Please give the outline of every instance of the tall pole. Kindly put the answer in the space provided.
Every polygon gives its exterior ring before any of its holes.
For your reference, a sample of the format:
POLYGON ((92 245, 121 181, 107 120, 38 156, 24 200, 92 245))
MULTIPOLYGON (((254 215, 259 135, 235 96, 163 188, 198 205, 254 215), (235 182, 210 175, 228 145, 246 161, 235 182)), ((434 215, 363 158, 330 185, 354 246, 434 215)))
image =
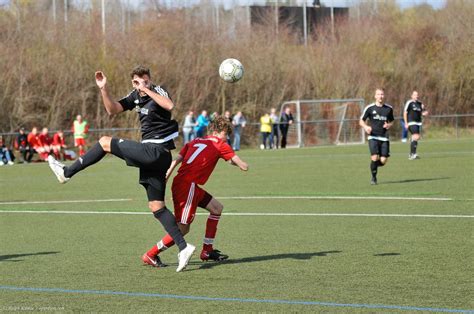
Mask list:
POLYGON ((275 11, 275 33, 278 34, 279 32, 279 7, 278 0, 276 0, 275 4, 275 8, 274 13, 275 11))
POLYGON ((220 34, 220 14, 219 9, 220 9, 218 5, 219 4, 215 4, 214 6, 215 10, 215 16, 216 26, 217 34, 220 34))
POLYGON ((303 27, 304 41, 304 45, 307 46, 307 13, 306 0, 304 0, 303 5, 303 27))
POLYGON ((56 0, 53 0, 52 2, 53 18, 54 24, 56 24, 56 0))
POLYGON ((105 19, 105 0, 102 0, 101 3, 101 14, 102 28, 102 32, 105 37, 106 28, 105 19))
POLYGON ((66 25, 68 21, 68 0, 64 0, 64 21, 66 25))
POLYGON ((331 18, 331 31, 332 37, 334 37, 335 31, 334 26, 335 28, 334 21, 334 7, 333 0, 331 0, 331 12, 330 10, 331 18))

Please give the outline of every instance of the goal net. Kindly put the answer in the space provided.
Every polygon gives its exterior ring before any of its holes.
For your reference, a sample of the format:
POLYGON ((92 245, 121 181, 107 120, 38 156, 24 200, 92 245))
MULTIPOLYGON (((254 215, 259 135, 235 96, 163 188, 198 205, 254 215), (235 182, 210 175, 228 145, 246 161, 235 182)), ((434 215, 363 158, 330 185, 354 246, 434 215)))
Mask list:
POLYGON ((286 107, 290 107, 294 119, 294 123, 289 128, 287 140, 289 147, 304 147, 320 145, 324 145, 359 144, 364 143, 365 139, 364 131, 359 127, 359 120, 366 102, 362 99, 320 99, 318 100, 298 100, 285 102, 280 106, 283 113, 286 107))

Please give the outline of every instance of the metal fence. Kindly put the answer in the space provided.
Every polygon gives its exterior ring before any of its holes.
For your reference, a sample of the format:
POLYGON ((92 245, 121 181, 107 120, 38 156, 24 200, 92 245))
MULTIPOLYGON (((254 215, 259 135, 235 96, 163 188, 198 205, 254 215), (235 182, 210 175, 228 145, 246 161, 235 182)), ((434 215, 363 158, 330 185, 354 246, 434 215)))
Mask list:
MULTIPOLYGON (((422 133, 422 139, 455 139, 474 137, 474 114, 454 114, 452 115, 434 115, 426 117, 423 122, 422 133)), ((335 144, 331 142, 331 137, 326 135, 319 136, 307 130, 314 130, 314 125, 318 125, 318 129, 325 128, 329 130, 334 121, 340 122, 340 120, 315 120, 311 121, 295 121, 290 127, 290 131, 288 134, 288 147, 306 147, 335 144), (296 130, 297 125, 301 125, 304 134, 302 142, 299 142, 296 130)), ((111 136, 137 140, 140 140, 140 129, 136 128, 109 128, 107 129, 90 129, 87 141, 89 146, 96 142, 102 136, 111 136)), ((243 148, 258 148, 262 142, 260 131, 260 123, 252 122, 246 125, 241 135, 241 144, 243 148)), ((344 119, 340 144, 350 137, 344 135, 354 132, 350 129, 358 126, 358 119, 344 119)), ((14 150, 14 143, 18 134, 14 132, 0 133, 4 141, 5 145, 13 151, 17 157, 19 153, 14 150)), ((393 142, 402 139, 402 129, 399 117, 397 118, 393 126, 390 130, 390 137, 393 142)), ((66 144, 70 149, 74 149, 73 136, 71 131, 64 131, 66 144)), ((176 147, 182 147, 182 136, 176 140, 176 147)), ((51 138, 56 131, 50 131, 51 138)))

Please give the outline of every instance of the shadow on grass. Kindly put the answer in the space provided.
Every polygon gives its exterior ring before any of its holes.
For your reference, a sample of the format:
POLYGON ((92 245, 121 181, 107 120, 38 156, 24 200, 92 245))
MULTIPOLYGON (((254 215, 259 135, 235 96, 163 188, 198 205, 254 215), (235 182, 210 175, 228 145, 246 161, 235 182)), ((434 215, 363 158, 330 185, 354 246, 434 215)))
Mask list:
POLYGON ((326 256, 329 254, 341 253, 343 251, 335 250, 330 251, 324 251, 311 253, 277 254, 273 255, 257 256, 248 257, 237 259, 230 259, 225 261, 219 262, 210 262, 201 264, 201 262, 195 263, 189 263, 192 264, 197 264, 201 266, 197 269, 209 269, 219 265, 226 264, 235 264, 256 262, 272 260, 285 259, 304 260, 308 260, 315 256, 322 257, 326 256))
POLYGON ((54 251, 50 252, 46 252, 28 253, 18 254, 4 255, 0 255, 0 262, 6 261, 9 262, 16 262, 23 261, 23 259, 17 260, 15 259, 23 257, 32 256, 44 255, 57 254, 61 252, 54 251))
POLYGON ((382 256, 380 257, 387 256, 398 256, 402 254, 398 253, 379 253, 377 254, 372 255, 375 256, 382 256))
POLYGON ((441 177, 437 178, 430 178, 412 179, 408 179, 396 181, 390 181, 380 182, 377 184, 394 184, 418 182, 427 181, 433 181, 450 179, 450 177, 441 177))

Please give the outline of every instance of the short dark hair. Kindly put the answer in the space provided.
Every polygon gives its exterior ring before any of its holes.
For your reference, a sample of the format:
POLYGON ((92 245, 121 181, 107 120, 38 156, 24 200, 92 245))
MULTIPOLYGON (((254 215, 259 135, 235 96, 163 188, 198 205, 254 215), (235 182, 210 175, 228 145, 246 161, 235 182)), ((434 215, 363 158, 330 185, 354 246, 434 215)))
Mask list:
POLYGON ((149 75, 147 76, 151 77, 150 73, 150 69, 145 67, 141 65, 139 65, 135 67, 130 74, 131 78, 133 78, 136 74, 138 77, 142 77, 145 75, 149 75))
POLYGON ((232 126, 231 124, 226 118, 222 117, 216 117, 209 125, 209 129, 210 133, 215 132, 219 133, 223 131, 229 136, 232 132, 232 126))

